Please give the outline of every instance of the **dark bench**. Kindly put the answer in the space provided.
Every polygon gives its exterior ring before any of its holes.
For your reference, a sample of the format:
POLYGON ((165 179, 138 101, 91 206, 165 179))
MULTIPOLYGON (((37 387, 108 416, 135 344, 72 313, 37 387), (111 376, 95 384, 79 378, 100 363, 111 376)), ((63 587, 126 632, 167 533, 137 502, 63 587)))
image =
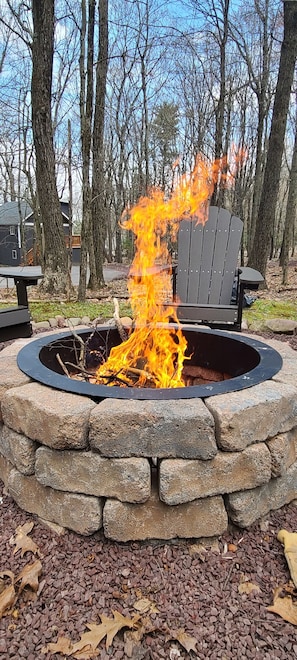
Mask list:
POLYGON ((18 305, 12 307, 0 308, 0 341, 5 341, 22 337, 30 337, 32 334, 32 328, 28 302, 27 287, 37 285, 40 278, 41 280, 44 275, 32 273, 29 268, 11 269, 4 268, 0 270, 0 277, 14 279, 14 283, 16 287, 18 305))

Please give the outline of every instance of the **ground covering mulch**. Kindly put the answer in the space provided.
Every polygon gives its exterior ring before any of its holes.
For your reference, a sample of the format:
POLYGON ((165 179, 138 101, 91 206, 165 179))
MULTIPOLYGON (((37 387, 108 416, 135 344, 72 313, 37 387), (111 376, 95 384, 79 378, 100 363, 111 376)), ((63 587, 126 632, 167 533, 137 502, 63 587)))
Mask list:
POLYGON ((52 658, 65 658, 64 653, 43 653, 48 645, 65 636, 74 643, 80 640, 89 623, 101 624, 100 614, 113 618, 113 612, 119 612, 130 619, 144 609, 140 617, 135 639, 127 629, 122 629, 114 638, 111 646, 106 651, 105 638, 100 643, 96 654, 76 656, 118 660, 126 658, 143 659, 176 658, 222 659, 253 658, 261 660, 297 658, 297 639, 295 626, 267 609, 273 602, 273 593, 278 586, 289 589, 290 577, 281 543, 277 539, 277 533, 282 528, 294 532, 297 524, 297 508, 292 504, 268 516, 247 530, 231 529, 211 547, 209 540, 201 547, 195 540, 164 542, 134 542, 122 544, 103 539, 101 533, 85 538, 68 531, 59 535, 30 515, 22 512, 2 489, 0 553, 2 570, 11 570, 17 575, 26 564, 36 561, 31 552, 13 554, 14 545, 9 544, 17 526, 34 520, 34 526, 30 535, 39 548, 42 568, 36 600, 26 600, 24 592, 10 613, 0 621, 0 658, 9 660, 52 658))
MULTIPOLYGON (((186 658, 234 660, 245 658, 259 660, 292 659, 297 657, 297 627, 268 609, 273 603, 275 590, 280 587, 282 596, 297 599, 297 593, 292 584, 282 544, 277 538, 278 530, 297 531, 297 506, 293 503, 271 513, 248 529, 231 528, 218 540, 207 539, 198 544, 197 539, 120 543, 104 539, 101 531, 90 537, 83 537, 66 530, 60 533, 35 517, 20 510, 0 482, 0 572, 11 571, 9 575, 0 577, 0 593, 22 569, 38 560, 41 564, 41 573, 30 597, 31 590, 26 586, 8 613, 0 621, 0 660, 26 658, 30 660, 72 657, 122 660, 129 657, 135 660, 165 658, 171 660, 186 658), (75 656, 62 652, 48 651, 49 645, 66 636, 73 644, 81 639, 91 623, 100 625, 102 614, 113 620, 117 612, 135 622, 134 632, 124 627, 115 634, 107 650, 105 636, 92 656, 87 649, 75 656), (16 528, 30 522, 34 524, 29 536, 37 547, 22 553, 26 543, 16 552, 15 538, 16 528)), ((271 295, 282 296, 282 289, 278 293, 276 284, 271 295)), ((280 341, 292 341, 292 336, 282 335, 280 341)))

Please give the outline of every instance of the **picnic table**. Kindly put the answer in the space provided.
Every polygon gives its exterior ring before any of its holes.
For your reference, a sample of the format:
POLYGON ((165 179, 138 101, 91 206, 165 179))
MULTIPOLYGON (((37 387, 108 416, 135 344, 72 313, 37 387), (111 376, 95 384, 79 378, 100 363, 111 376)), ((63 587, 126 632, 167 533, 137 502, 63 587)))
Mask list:
POLYGON ((37 285, 39 279, 43 278, 42 272, 37 272, 33 267, 18 267, 16 268, 0 267, 0 277, 8 279, 13 279, 16 287, 17 299, 17 306, 0 309, 0 341, 4 341, 21 337, 30 337, 32 334, 31 318, 29 310, 28 296, 27 287, 37 285))

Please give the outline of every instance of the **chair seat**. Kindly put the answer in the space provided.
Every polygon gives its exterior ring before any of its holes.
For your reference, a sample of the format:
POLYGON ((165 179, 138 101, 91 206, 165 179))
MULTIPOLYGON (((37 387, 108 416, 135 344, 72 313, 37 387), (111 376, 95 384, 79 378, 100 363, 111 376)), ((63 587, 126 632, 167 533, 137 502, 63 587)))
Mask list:
POLYGON ((237 305, 209 305, 205 304, 201 305, 193 305, 190 303, 174 303, 179 320, 183 322, 200 322, 208 324, 215 323, 236 323, 238 319, 238 309, 237 305))

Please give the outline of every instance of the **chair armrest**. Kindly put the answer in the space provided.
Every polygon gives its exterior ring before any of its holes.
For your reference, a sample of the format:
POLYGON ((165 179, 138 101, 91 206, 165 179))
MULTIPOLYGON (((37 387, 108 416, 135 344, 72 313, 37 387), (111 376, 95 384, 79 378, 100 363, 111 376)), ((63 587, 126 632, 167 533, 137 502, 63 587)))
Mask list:
POLYGON ((248 288, 252 290, 257 290, 259 286, 264 280, 264 279, 260 272, 252 268, 248 267, 241 267, 238 269, 239 277, 239 281, 240 285, 244 288, 248 288))

